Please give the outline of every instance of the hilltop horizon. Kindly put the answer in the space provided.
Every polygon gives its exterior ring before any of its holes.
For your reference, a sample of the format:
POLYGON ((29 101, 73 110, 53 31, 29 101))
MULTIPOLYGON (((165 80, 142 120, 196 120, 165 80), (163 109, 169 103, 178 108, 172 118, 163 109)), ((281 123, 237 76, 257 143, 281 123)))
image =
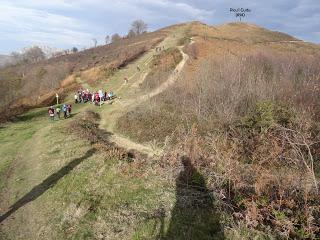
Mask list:
MULTIPOLYGON (((291 35, 278 29, 269 29, 265 27, 259 25, 255 23, 250 22, 240 21, 227 22, 215 25, 211 25, 201 21, 195 20, 192 21, 182 22, 162 27, 158 29, 150 31, 148 32, 156 32, 162 29, 170 28, 170 27, 178 25, 182 25, 192 23, 198 23, 203 25, 207 25, 211 27, 217 27, 226 26, 234 24, 246 26, 254 26, 258 28, 265 29, 272 31, 284 33, 294 38, 305 42, 314 44, 318 44, 318 43, 310 41, 306 41, 302 39, 299 39, 297 36, 291 35)), ((15 49, 11 52, 9 53, 0 53, 0 58, 4 57, 8 57, 10 56, 12 52, 21 52, 24 49, 29 47, 38 46, 46 52, 46 50, 49 54, 52 53, 69 49, 70 51, 74 46, 73 45, 68 48, 64 49, 60 49, 53 45, 49 45, 43 44, 42 45, 34 43, 28 46, 24 46, 24 47, 19 49, 15 49)), ((79 51, 87 49, 94 47, 89 45, 79 49, 79 51)), ((105 42, 99 42, 98 41, 97 46, 101 46, 105 45, 105 42)), ((126 37, 128 33, 123 34, 125 35, 119 35, 122 37, 126 37)), ((128 25, 128 27, 128 32, 130 29, 128 25)))
POLYGON ((277 1, 271 0, 268 5, 260 1, 252 1, 244 0, 236 4, 229 1, 222 2, 205 0, 198 1, 190 0, 182 0, 178 2, 170 0, 158 0, 154 1, 146 0, 141 1, 131 0, 118 1, 84 0, 79 1, 61 0, 53 0, 48 3, 39 0, 15 1, 2 0, 0 7, 2 13, 0 17, 0 53, 9 54, 13 51, 31 45, 46 45, 64 49, 75 47, 80 48, 92 46, 92 39, 96 38, 99 42, 103 42, 106 35, 110 35, 117 32, 122 35, 127 34, 129 24, 136 19, 141 19, 147 22, 151 31, 175 24, 196 20, 211 25, 218 25, 224 23, 236 21, 234 14, 230 12, 230 8, 247 8, 251 10, 243 20, 270 29, 286 33, 308 42, 320 43, 319 28, 320 21, 318 13, 320 6, 316 0, 309 0, 305 1, 299 0, 293 2, 288 0, 277 1))

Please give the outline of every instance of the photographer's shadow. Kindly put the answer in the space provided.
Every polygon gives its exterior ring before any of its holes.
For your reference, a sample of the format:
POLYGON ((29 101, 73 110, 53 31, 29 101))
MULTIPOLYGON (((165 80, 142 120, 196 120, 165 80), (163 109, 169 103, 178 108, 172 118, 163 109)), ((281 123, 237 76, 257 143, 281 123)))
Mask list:
POLYGON ((195 168, 188 157, 182 157, 181 161, 184 168, 176 180, 176 203, 171 214, 171 219, 166 233, 161 236, 160 239, 173 240, 179 240, 216 239, 224 239, 223 231, 220 222, 219 214, 215 210, 212 196, 207 188, 205 180, 203 177, 195 168))

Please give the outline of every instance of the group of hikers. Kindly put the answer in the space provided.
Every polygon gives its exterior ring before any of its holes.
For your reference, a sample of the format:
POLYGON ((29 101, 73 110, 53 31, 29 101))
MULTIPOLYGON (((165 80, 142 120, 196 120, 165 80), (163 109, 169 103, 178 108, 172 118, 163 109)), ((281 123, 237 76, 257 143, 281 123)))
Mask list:
POLYGON ((85 103, 90 102, 96 105, 96 106, 100 106, 104 103, 103 102, 114 99, 115 97, 114 93, 111 91, 109 92, 100 90, 96 92, 91 92, 87 89, 88 90, 80 90, 76 92, 74 96, 75 102, 75 104, 81 103, 85 103))
POLYGON ((48 110, 48 112, 50 119, 54 121, 55 119, 59 120, 61 117, 61 112, 63 112, 63 116, 65 120, 66 119, 71 115, 72 108, 71 104, 63 104, 60 108, 59 104, 58 106, 50 106, 48 110))
MULTIPOLYGON (((87 89, 88 90, 78 90, 75 94, 74 96, 75 104, 85 103, 89 102, 95 104, 96 106, 100 106, 105 102, 113 99, 117 97, 115 95, 112 91, 108 92, 100 90, 96 92, 91 92, 87 89)), ((71 104, 61 104, 63 105, 50 106, 48 110, 49 118, 52 120, 57 120, 61 119, 61 113, 63 113, 64 120, 71 116, 72 107, 71 104)))

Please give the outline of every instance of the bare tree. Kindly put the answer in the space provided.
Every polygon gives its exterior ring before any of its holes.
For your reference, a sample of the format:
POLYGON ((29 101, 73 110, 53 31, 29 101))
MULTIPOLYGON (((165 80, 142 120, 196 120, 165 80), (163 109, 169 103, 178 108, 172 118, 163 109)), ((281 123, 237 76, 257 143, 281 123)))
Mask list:
POLYGON ((92 40, 94 44, 94 47, 98 46, 97 45, 97 41, 98 43, 97 39, 93 38, 92 40))
POLYGON ((38 62, 45 59, 45 55, 43 51, 40 47, 36 46, 29 48, 23 53, 23 59, 24 61, 33 63, 38 62))
POLYGON ((28 63, 33 63, 38 62, 45 59, 46 58, 45 54, 41 48, 37 46, 33 46, 35 47, 28 47, 23 49, 23 51, 19 52, 13 52, 11 53, 11 57, 12 59, 11 64, 18 64, 23 62, 28 63))
POLYGON ((116 33, 112 35, 111 40, 112 43, 119 41, 121 38, 121 36, 117 33, 116 33))
POLYGON ((110 43, 110 36, 108 34, 105 38, 105 43, 108 44, 110 43))
POLYGON ((132 23, 131 28, 131 30, 137 35, 139 35, 147 31, 148 27, 147 23, 146 23, 142 20, 136 20, 132 23))

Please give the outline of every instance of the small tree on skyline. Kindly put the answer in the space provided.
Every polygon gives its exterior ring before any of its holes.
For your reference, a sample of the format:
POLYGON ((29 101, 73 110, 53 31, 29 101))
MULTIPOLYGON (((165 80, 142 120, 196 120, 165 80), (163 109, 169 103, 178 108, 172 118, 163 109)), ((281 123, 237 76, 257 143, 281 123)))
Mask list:
POLYGON ((142 20, 135 20, 131 25, 131 30, 137 35, 139 35, 147 31, 148 27, 147 23, 146 23, 142 20))
POLYGON ((33 63, 38 62, 45 59, 45 54, 41 48, 37 46, 36 46, 29 48, 25 50, 25 51, 22 55, 23 60, 27 62, 31 62, 33 63))

